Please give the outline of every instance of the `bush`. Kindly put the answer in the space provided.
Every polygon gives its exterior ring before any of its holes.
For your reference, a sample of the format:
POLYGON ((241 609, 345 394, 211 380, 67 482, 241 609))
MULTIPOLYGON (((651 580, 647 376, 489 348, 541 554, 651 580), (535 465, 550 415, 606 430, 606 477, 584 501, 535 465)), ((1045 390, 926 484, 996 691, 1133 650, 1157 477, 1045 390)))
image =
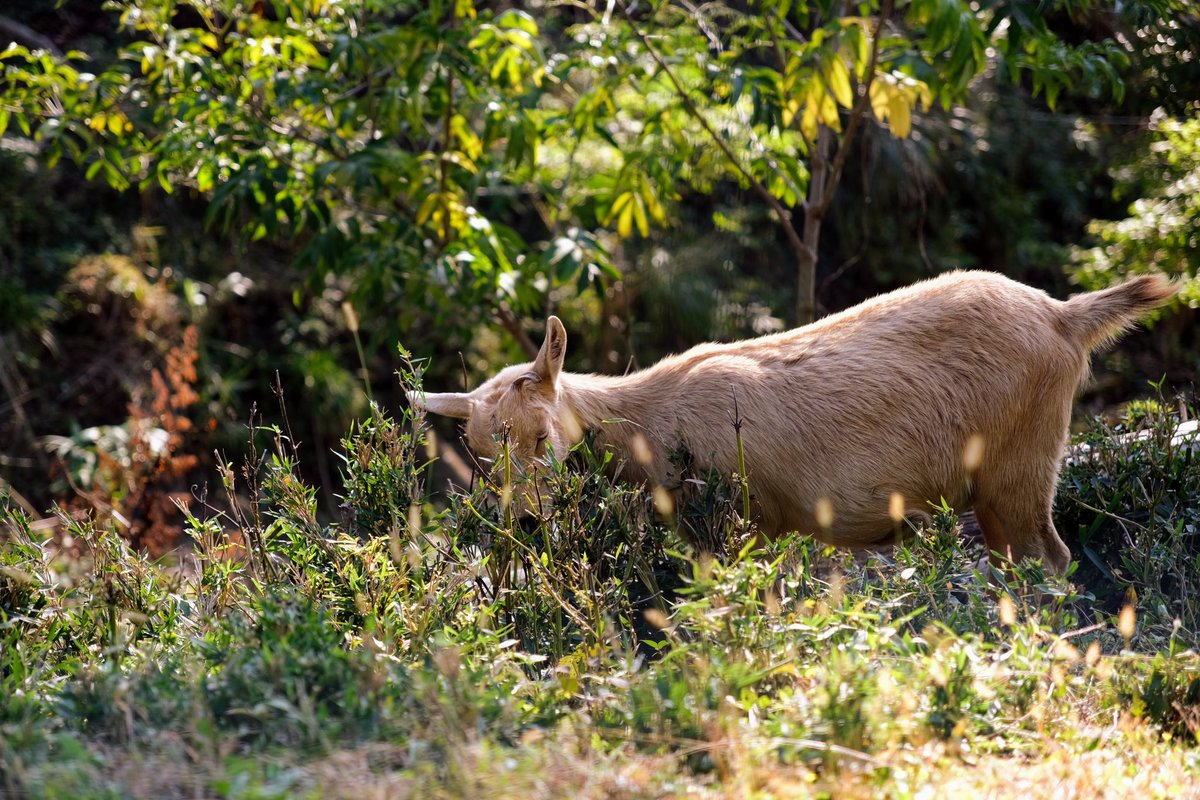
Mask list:
MULTIPOLYGON (((1081 564, 1075 578, 1097 598, 1101 610, 1113 615, 1127 602, 1135 604, 1139 614, 1138 636, 1146 637, 1146 649, 1161 649, 1172 636, 1193 647, 1200 643, 1200 509, 1200 456, 1193 441, 1173 442, 1179 418, 1161 400, 1138 404, 1129 418, 1114 427, 1095 423, 1064 468, 1054 514, 1060 531, 1081 564)), ((1179 401, 1184 418, 1195 418, 1196 405, 1189 401, 1179 401)))

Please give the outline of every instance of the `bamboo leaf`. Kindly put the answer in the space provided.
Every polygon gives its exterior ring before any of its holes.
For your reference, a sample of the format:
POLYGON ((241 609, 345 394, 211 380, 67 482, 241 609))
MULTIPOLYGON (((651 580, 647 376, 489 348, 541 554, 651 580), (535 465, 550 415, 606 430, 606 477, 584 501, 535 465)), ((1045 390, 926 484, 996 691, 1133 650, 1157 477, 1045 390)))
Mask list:
POLYGON ((610 224, 612 220, 618 217, 632 200, 633 198, 631 193, 627 191, 618 195, 611 205, 608 213, 604 219, 604 224, 610 224))
POLYGON ((632 233, 633 211, 632 195, 624 206, 618 218, 618 234, 623 238, 629 238, 632 233))
POLYGON ((632 204, 635 222, 638 232, 644 237, 648 236, 649 232, 649 226, 643 199, 639 196, 634 199, 632 204))
POLYGON ((654 221, 660 224, 665 224, 666 220, 665 212, 654 191, 647 180, 642 184, 641 191, 641 197, 644 203, 646 210, 654 221))

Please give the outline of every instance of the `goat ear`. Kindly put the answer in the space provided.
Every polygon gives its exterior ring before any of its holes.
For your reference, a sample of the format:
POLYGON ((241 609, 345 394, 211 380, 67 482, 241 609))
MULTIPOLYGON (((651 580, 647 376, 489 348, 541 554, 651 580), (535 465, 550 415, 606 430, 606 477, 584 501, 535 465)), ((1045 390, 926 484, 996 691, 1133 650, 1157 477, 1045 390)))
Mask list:
POLYGON ((529 371, 517 377, 513 383, 514 388, 520 389, 530 383, 540 383, 541 378, 535 371, 529 371))
POLYGON ((567 335, 565 327, 559 318, 551 316, 547 318, 546 329, 546 337, 540 350, 534 362, 532 371, 543 381, 550 386, 554 385, 561 370, 565 355, 567 340, 567 335))
POLYGON ((468 393, 427 393, 423 395, 417 392, 408 392, 408 398, 414 408, 421 409, 437 414, 462 419, 469 419, 472 402, 468 393))

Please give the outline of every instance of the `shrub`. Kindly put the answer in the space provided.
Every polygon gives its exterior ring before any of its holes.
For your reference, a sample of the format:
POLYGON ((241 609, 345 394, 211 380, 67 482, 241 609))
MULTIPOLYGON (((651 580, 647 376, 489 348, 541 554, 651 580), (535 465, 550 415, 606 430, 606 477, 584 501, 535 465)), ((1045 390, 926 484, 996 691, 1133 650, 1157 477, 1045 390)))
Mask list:
MULTIPOLYGON (((1096 597, 1101 610, 1114 615, 1127 601, 1136 605, 1139 613, 1138 635, 1147 638, 1146 647, 1160 649, 1174 635, 1193 647, 1200 642, 1200 528, 1200 456, 1193 443, 1173 442, 1179 418, 1160 400, 1136 405, 1132 416, 1114 427, 1095 423, 1064 469, 1054 511, 1059 530, 1081 564, 1075 578, 1096 597)), ((1193 401, 1179 401, 1184 418, 1194 418, 1197 410, 1193 401)))

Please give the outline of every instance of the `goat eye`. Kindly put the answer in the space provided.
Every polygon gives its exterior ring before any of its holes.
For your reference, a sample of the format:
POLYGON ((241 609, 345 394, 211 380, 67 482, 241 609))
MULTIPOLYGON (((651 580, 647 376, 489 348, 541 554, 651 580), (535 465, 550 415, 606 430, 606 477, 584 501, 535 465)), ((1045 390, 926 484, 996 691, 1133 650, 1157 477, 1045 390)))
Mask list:
POLYGON ((549 434, 548 433, 542 433, 537 436, 536 444, 540 445, 548 439, 549 434))

